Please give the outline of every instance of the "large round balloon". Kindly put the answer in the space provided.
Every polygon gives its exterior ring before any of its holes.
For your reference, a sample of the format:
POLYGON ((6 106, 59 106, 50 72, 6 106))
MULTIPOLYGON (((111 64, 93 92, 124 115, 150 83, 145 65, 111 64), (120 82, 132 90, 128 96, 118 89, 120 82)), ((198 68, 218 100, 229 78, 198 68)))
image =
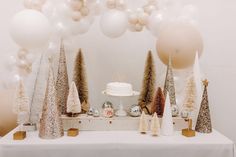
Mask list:
POLYGON ((157 44, 157 52, 159 57, 164 64, 168 63, 169 54, 172 58, 172 64, 173 68, 179 69, 186 68, 190 66, 194 63, 194 58, 197 51, 200 57, 201 56, 203 49, 203 43, 201 35, 199 31, 191 24, 187 22, 175 21, 176 22, 171 22, 163 28, 161 30, 158 37, 157 44))
POLYGON ((100 22, 100 26, 102 31, 105 35, 109 37, 114 38, 121 36, 127 30, 128 24, 128 20, 127 16, 125 12, 113 9, 109 10, 102 15, 100 22))
POLYGON ((51 27, 49 22, 47 18, 40 12, 35 10, 30 9, 26 9, 16 14, 13 18, 11 22, 10 31, 10 33, 14 41, 20 46, 27 49, 39 48, 43 46, 48 42, 50 35, 51 31, 51 27))

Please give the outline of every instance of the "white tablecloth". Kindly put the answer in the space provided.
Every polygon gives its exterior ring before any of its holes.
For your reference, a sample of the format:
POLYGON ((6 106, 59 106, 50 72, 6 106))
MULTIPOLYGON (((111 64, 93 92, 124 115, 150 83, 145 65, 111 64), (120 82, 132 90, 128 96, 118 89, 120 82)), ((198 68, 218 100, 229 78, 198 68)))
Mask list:
POLYGON ((16 141, 12 140, 12 135, 13 131, 0 140, 0 157, 236 157, 234 153, 235 153, 234 143, 230 140, 215 130, 210 134, 203 134, 197 133, 196 137, 188 138, 181 135, 180 132, 175 132, 175 136, 170 136, 152 137, 150 134, 142 135, 135 131, 81 131, 77 137, 69 137, 65 136, 59 139, 47 140, 40 139, 37 132, 28 132, 26 140, 20 141, 16 141))

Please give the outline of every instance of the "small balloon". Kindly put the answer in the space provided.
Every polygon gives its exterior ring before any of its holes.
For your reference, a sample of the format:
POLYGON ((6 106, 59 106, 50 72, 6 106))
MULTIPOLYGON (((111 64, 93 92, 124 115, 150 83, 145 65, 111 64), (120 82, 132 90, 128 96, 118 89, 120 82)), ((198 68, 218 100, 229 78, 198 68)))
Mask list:
POLYGON ((81 0, 68 0, 68 3, 72 10, 77 11, 78 11, 82 8, 83 4, 83 1, 81 0))
POLYGON ((88 7, 82 7, 80 11, 82 16, 87 16, 89 14, 89 10, 88 7))
POLYGON ((159 32, 161 24, 164 18, 164 17, 162 13, 163 12, 158 11, 154 11, 149 17, 147 21, 147 26, 148 28, 154 36, 158 37, 159 32))
POLYGON ((72 14, 72 19, 75 21, 80 21, 80 20, 82 17, 81 13, 78 11, 74 11, 72 14))
POLYGON ((91 23, 90 19, 86 18, 82 18, 79 22, 72 22, 71 29, 73 35, 82 34, 86 33, 86 31, 87 33, 90 27, 91 23))

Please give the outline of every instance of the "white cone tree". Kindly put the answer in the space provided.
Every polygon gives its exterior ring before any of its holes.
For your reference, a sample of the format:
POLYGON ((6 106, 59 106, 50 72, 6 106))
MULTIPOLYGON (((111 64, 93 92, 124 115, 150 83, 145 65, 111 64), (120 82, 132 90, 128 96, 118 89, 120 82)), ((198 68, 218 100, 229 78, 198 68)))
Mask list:
POLYGON ((158 116, 157 118, 157 113, 155 112, 151 120, 151 127, 150 125, 151 134, 154 136, 160 136, 160 124, 158 116))
POLYGON ((77 88, 74 81, 71 84, 69 91, 69 94, 67 100, 67 113, 72 113, 72 115, 73 117, 73 114, 78 113, 82 112, 81 111, 81 104, 78 93, 77 88))
POLYGON ((142 113, 140 117, 139 128, 139 132, 143 134, 145 134, 147 132, 148 128, 148 124, 145 112, 143 110, 142 113))
POLYGON ((173 121, 172 117, 171 106, 170 101, 169 94, 167 91, 167 98, 166 96, 164 111, 162 119, 161 131, 162 135, 166 136, 170 136, 173 135, 174 130, 173 127, 173 121))

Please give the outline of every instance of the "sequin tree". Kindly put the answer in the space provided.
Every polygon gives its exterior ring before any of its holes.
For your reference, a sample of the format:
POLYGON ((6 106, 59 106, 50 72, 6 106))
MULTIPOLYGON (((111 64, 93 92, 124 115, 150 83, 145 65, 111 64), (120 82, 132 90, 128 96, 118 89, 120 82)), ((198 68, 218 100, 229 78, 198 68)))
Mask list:
POLYGON ((163 91, 164 93, 165 99, 168 91, 170 98, 170 104, 173 105, 171 106, 176 105, 176 100, 175 91, 174 80, 173 76, 171 56, 170 55, 167 67, 166 78, 165 77, 164 91, 163 91))
POLYGON ((151 105, 153 98, 155 90, 155 85, 156 75, 154 62, 153 58, 152 53, 153 52, 149 51, 147 56, 145 66, 144 75, 143 79, 141 92, 138 101, 138 103, 141 108, 141 109, 145 111, 145 113, 151 114, 151 105))
POLYGON ((78 92, 80 101, 82 104, 81 109, 82 107, 82 113, 86 113, 89 109, 88 94, 88 88, 86 76, 85 65, 83 54, 81 49, 79 49, 79 51, 76 57, 74 67, 74 72, 73 81, 75 82, 78 92))
POLYGON ((212 132, 212 128, 210 112, 208 99, 208 95, 207 90, 208 82, 209 81, 205 80, 203 82, 204 87, 204 91, 203 92, 201 104, 197 120, 196 124, 195 129, 197 132, 206 133, 210 133, 212 132))
POLYGON ((45 139, 53 139, 58 138, 64 135, 62 124, 62 119, 61 121, 59 109, 56 99, 56 91, 54 81, 53 71, 51 66, 50 64, 48 78, 45 96, 43 106, 42 116, 40 120, 39 137, 45 139))
POLYGON ((67 70, 66 56, 64 46, 63 41, 61 41, 60 53, 59 60, 57 76, 56 85, 56 96, 57 104, 59 105, 59 109, 61 114, 66 114, 66 106, 67 100, 69 89, 68 77, 67 70))
POLYGON ((153 100, 152 102, 151 113, 157 113, 158 118, 159 117, 162 117, 163 115, 165 103, 165 98, 161 88, 159 86, 158 88, 155 95, 153 100))

